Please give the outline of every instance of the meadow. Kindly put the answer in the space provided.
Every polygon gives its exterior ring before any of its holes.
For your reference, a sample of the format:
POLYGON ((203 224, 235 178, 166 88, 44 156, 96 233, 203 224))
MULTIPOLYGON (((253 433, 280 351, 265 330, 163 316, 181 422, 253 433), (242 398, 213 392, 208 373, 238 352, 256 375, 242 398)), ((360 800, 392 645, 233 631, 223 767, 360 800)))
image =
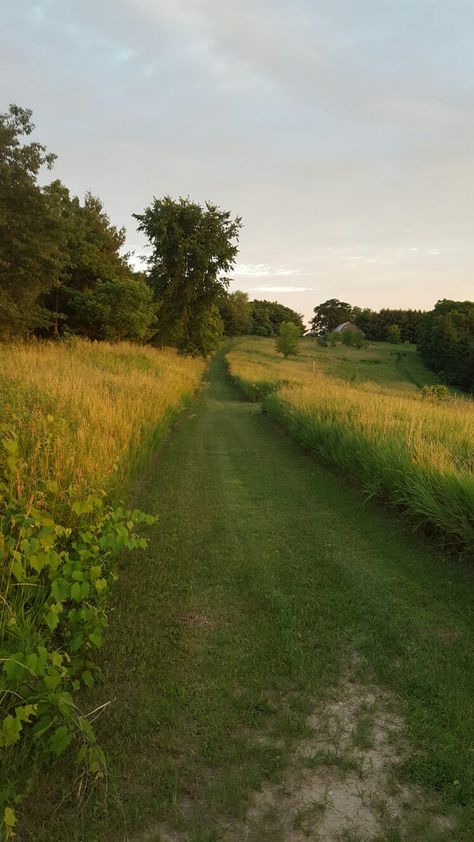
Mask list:
POLYGON ((149 346, 140 346, 129 343, 96 343, 77 339, 67 343, 35 343, 0 346, 0 424, 2 429, 15 437, 18 448, 18 461, 16 473, 17 493, 25 499, 39 490, 45 481, 54 479, 60 495, 70 493, 81 495, 105 491, 112 496, 122 496, 129 481, 165 431, 172 417, 189 399, 200 381, 205 365, 201 359, 180 356, 171 348, 159 351, 149 346))
POLYGON ((204 362, 178 356, 175 352, 121 343, 116 345, 78 340, 68 343, 35 343, 0 346, 0 666, 0 747, 3 777, 0 789, 0 809, 3 816, 3 839, 13 839, 23 796, 37 784, 47 764, 70 749, 76 757, 78 785, 105 777, 105 758, 92 726, 95 712, 84 714, 79 700, 98 677, 97 657, 108 622, 108 596, 116 580, 116 558, 122 550, 145 549, 147 541, 136 528, 154 522, 154 517, 139 510, 124 509, 120 502, 129 492, 131 482, 200 383, 204 362))
POLYGON ((430 401, 422 396, 421 386, 434 384, 434 375, 424 368, 412 346, 391 346, 386 343, 374 344, 362 349, 322 348, 304 339, 300 356, 285 360, 276 354, 271 340, 245 340, 228 354, 229 372, 249 399, 262 399, 265 410, 298 441, 314 451, 327 462, 339 467, 360 484, 366 496, 380 496, 404 510, 415 525, 422 525, 434 531, 440 541, 471 558, 474 544, 474 405, 471 399, 452 395, 445 401, 430 401))

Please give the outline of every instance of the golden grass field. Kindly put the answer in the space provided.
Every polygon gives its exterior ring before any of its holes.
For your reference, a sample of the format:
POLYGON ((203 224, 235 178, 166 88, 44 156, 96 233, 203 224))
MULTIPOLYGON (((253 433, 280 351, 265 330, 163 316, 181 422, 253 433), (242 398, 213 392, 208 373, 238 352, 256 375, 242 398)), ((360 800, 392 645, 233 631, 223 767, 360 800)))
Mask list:
POLYGON ((77 494, 121 491, 135 468, 167 424, 171 413, 177 411, 196 389, 206 364, 201 360, 179 356, 171 349, 162 350, 127 343, 111 344, 76 340, 69 343, 36 343, 0 346, 0 424, 4 430, 16 434, 21 462, 18 479, 20 495, 26 497, 40 488, 43 481, 54 479, 62 492, 70 488, 77 494))
MULTIPOLYGON (((445 540, 457 542, 471 556, 474 545, 474 402, 470 398, 453 395, 445 402, 426 401, 413 381, 425 379, 422 365, 409 352, 405 357, 389 356, 391 347, 381 343, 360 350, 350 349, 308 348, 308 339, 302 343, 304 351, 298 358, 285 360, 277 355, 270 340, 253 339, 242 343, 227 355, 230 373, 250 399, 263 398, 266 410, 301 442, 313 449, 326 460, 342 467, 361 482, 367 494, 384 496, 411 513, 416 521, 431 525, 445 540), (336 371, 342 355, 348 359, 349 380, 322 373, 336 371), (367 366, 373 372, 378 381, 367 378, 367 366), (404 370, 410 379, 404 382, 401 375, 404 370), (381 363, 367 362, 376 359, 378 354, 381 363)), ((433 375, 427 372, 425 383, 433 383, 433 375)))

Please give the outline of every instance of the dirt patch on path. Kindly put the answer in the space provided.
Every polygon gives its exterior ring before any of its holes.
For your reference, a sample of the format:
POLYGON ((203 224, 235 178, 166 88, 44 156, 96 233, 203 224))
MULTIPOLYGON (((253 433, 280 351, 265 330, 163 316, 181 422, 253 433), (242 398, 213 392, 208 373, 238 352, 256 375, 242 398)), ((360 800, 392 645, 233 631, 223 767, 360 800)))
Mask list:
MULTIPOLYGON (((354 842, 384 842, 388 840, 426 842, 456 839, 456 820, 443 814, 438 803, 420 787, 400 784, 396 769, 412 752, 403 735, 404 729, 397 698, 373 684, 362 683, 354 677, 360 664, 355 658, 352 666, 341 683, 325 701, 317 705, 307 719, 307 735, 294 746, 284 774, 278 783, 268 783, 252 795, 244 821, 230 825, 223 824, 217 834, 214 823, 208 839, 226 842, 354 842)), ((186 842, 194 838, 193 832, 177 831, 161 825, 135 842, 186 842)), ((193 807, 189 804, 178 806, 178 811, 186 827, 193 828, 193 807)), ((278 740, 278 735, 270 731, 252 734, 252 739, 259 743, 278 740)), ((291 714, 291 697, 281 703, 291 714)))
POLYGON ((455 821, 441 813, 421 788, 402 785, 396 780, 395 767, 409 755, 409 748, 402 736, 403 724, 392 696, 375 686, 368 686, 346 678, 337 691, 337 695, 318 707, 307 719, 309 736, 298 744, 292 756, 283 781, 279 785, 268 784, 254 795, 244 823, 239 829, 229 829, 221 838, 227 842, 335 842, 380 842, 385 839, 451 839, 455 821))

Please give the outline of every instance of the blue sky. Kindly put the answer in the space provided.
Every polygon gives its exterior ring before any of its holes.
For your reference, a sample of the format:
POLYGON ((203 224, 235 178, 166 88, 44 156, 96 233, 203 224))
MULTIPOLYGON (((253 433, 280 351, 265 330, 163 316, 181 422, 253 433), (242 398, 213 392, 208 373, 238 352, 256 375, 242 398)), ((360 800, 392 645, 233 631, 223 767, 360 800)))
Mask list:
POLYGON ((13 102, 33 108, 38 138, 59 156, 54 172, 79 196, 89 188, 101 196, 114 222, 127 228, 129 246, 142 255, 145 246, 130 214, 141 211, 154 195, 188 196, 199 201, 209 199, 244 218, 240 255, 232 285, 256 297, 278 299, 309 316, 315 304, 334 296, 361 306, 431 307, 439 297, 474 298, 473 194, 474 190, 474 4, 469 0, 290 0, 3 0, 0 9, 0 111, 13 102))

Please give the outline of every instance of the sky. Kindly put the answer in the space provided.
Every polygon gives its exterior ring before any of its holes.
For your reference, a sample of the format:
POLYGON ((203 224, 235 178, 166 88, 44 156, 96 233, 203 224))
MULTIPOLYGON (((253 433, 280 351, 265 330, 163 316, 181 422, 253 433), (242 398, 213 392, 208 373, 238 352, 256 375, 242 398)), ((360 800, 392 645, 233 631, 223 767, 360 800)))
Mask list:
POLYGON ((101 197, 113 223, 127 228, 127 246, 140 258, 147 246, 133 219, 156 195, 187 196, 198 202, 211 201, 243 219, 239 255, 230 288, 247 290, 251 297, 277 300, 310 317, 314 306, 333 296, 362 307, 408 307, 430 309, 439 298, 474 299, 474 2, 466 0, 93 0, 0 0, 0 112, 12 102, 33 109, 37 139, 59 156, 53 173, 80 197, 89 189, 101 197))

